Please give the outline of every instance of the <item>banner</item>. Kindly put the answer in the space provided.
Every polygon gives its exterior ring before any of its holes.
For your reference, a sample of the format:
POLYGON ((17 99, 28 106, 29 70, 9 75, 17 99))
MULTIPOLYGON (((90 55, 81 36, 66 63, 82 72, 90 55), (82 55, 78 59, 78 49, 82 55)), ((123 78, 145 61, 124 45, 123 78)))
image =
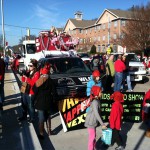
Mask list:
MULTIPOLYGON (((64 132, 79 129, 84 128, 84 124, 86 116, 86 110, 90 105, 90 99, 85 97, 86 98, 67 98, 61 101, 59 101, 59 108, 61 120, 63 126, 64 132)), ((143 98, 145 93, 143 92, 129 92, 127 93, 123 93, 125 102, 123 104, 124 110, 123 117, 123 121, 134 122, 141 122, 142 120, 142 115, 141 117, 142 112, 142 108, 143 98)), ((115 101, 111 100, 110 99, 110 93, 103 93, 101 98, 100 101, 101 105, 101 109, 100 111, 102 119, 104 122, 108 122, 112 104, 115 101)))

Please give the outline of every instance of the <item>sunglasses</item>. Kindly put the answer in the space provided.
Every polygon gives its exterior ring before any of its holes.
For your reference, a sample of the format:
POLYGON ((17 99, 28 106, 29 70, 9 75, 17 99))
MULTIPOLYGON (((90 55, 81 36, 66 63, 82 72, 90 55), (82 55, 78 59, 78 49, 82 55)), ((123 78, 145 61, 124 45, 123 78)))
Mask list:
POLYGON ((28 67, 33 67, 33 65, 28 65, 28 67))

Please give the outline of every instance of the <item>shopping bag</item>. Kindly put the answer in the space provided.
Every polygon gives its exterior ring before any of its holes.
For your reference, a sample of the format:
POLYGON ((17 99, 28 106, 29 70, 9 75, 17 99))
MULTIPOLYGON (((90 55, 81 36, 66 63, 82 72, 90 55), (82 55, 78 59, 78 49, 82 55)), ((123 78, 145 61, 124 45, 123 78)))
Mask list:
POLYGON ((20 92, 23 93, 29 94, 30 90, 30 85, 26 82, 22 82, 21 89, 20 87, 20 92))
POLYGON ((111 128, 107 128, 107 129, 102 130, 102 135, 101 140, 107 145, 111 145, 112 133, 112 129, 111 128))

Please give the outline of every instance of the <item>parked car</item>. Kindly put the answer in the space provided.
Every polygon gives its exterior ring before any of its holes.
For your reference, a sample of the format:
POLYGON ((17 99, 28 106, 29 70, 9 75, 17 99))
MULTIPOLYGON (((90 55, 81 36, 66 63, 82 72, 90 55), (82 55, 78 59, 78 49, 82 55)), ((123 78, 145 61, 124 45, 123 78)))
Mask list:
MULTIPOLYGON (((127 58, 128 56, 129 62, 129 68, 130 66, 129 70, 130 69, 129 73, 131 77, 131 81, 141 81, 145 79, 146 75, 146 70, 144 65, 140 60, 135 53, 125 53, 124 56, 125 54, 127 58)), ((123 53, 110 53, 114 55, 114 63, 117 59, 119 54, 123 55, 123 53)))

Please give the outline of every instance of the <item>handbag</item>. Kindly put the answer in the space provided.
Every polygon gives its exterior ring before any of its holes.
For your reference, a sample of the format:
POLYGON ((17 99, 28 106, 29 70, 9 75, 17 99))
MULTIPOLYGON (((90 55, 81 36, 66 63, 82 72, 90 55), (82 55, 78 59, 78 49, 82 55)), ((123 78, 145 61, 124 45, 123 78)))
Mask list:
POLYGON ((30 90, 30 86, 31 88, 30 84, 29 84, 26 82, 22 82, 21 89, 20 87, 20 92, 23 93, 29 94, 30 90))
POLYGON ((110 128, 105 129, 107 130, 102 130, 102 135, 101 140, 107 145, 111 145, 112 135, 112 129, 110 128))

